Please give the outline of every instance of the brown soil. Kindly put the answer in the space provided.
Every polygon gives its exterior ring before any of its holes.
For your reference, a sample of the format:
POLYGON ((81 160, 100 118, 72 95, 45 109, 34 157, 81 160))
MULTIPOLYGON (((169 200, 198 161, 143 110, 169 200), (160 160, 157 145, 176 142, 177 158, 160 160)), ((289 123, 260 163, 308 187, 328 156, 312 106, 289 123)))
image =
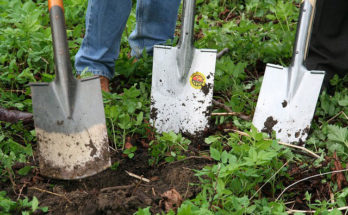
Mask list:
MULTIPOLYGON (((35 170, 27 176, 21 178, 18 176, 14 179, 17 195, 13 191, 13 187, 10 182, 0 185, 0 190, 6 190, 10 197, 16 199, 21 190, 21 194, 31 199, 34 195, 39 199, 40 206, 49 206, 49 214, 87 215, 102 214, 111 214, 116 215, 127 214, 133 214, 140 208, 151 206, 151 213, 158 213, 163 212, 164 206, 160 202, 163 198, 162 194, 173 188, 180 194, 183 200, 192 198, 200 191, 198 187, 191 184, 200 182, 194 175, 193 169, 201 169, 211 161, 203 159, 191 159, 174 163, 167 163, 152 167, 148 165, 149 158, 145 149, 140 149, 133 159, 124 158, 121 154, 114 152, 112 155, 112 163, 119 162, 119 167, 115 170, 109 169, 99 174, 85 179, 74 181, 66 181, 49 179, 39 175, 38 170, 35 170), (127 171, 151 180, 149 183, 144 182, 129 176, 126 172, 127 171)), ((21 168, 24 165, 19 164, 14 170, 21 168)), ((32 165, 39 166, 34 161, 32 165)))
MULTIPOLYGON (((313 205, 318 200, 322 201, 330 199, 330 193, 332 193, 330 182, 323 183, 323 179, 326 177, 316 177, 309 180, 304 181, 295 185, 287 190, 283 195, 284 202, 292 202, 287 207, 292 208, 299 210, 309 210, 308 206, 308 202, 305 200, 306 192, 312 195, 310 201, 313 205)), ((291 180, 284 178, 280 179, 285 187, 295 182, 310 176, 316 175, 316 174, 320 173, 320 168, 313 167, 309 169, 301 169, 300 165, 294 164, 289 166, 288 174, 293 179, 291 180)), ((327 167, 328 163, 324 161, 322 165, 327 167)))
POLYGON ((270 117, 268 117, 264 123, 264 128, 260 131, 267 133, 271 136, 273 130, 274 124, 275 126, 278 122, 276 119, 275 121, 271 115, 270 117))

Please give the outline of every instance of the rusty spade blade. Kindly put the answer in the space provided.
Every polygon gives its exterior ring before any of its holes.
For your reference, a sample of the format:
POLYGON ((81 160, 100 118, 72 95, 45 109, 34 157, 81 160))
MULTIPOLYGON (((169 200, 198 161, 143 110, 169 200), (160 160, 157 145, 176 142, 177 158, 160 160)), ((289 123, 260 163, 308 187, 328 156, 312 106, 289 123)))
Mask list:
POLYGON ((41 174, 52 178, 63 179, 78 179, 90 176, 102 171, 111 165, 109 154, 108 141, 99 77, 94 77, 77 81, 73 76, 71 63, 69 57, 68 43, 65 28, 65 24, 63 4, 63 0, 49 0, 49 6, 54 52, 56 76, 55 81, 48 83, 31 83, 34 119, 37 138, 40 169, 41 174))
POLYGON ((302 3, 293 56, 293 61, 290 67, 286 68, 277 65, 267 64, 266 71, 261 88, 253 120, 255 127, 262 131, 269 133, 276 132, 276 137, 284 142, 298 142, 303 141, 307 138, 313 116, 325 73, 324 71, 310 71, 305 67, 303 63, 306 57, 313 18, 314 16, 315 1, 311 0, 306 0, 302 3))
POLYGON ((210 108, 212 104, 216 56, 216 50, 206 49, 195 49, 193 45, 194 21, 195 0, 184 0, 183 9, 183 20, 181 30, 180 43, 175 47, 156 45, 154 49, 151 98, 151 119, 155 126, 158 132, 167 132, 172 131, 185 133, 193 135, 199 134, 209 127, 210 108))

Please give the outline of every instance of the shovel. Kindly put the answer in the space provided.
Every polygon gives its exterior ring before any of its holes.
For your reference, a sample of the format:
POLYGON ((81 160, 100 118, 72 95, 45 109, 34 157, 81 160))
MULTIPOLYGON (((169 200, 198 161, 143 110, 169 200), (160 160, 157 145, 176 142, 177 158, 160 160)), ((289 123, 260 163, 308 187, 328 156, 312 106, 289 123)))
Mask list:
POLYGON ((286 68, 278 65, 268 64, 266 69, 257 104, 253 120, 254 126, 259 130, 271 134, 273 130, 276 132, 276 137, 282 141, 287 143, 304 141, 307 138, 313 116, 325 73, 324 71, 308 71, 304 65, 304 61, 306 57, 308 48, 314 14, 315 4, 315 0, 304 0, 301 9, 295 43, 292 63, 290 67, 286 68))
POLYGON ((63 0, 49 0, 49 8, 53 42, 56 77, 54 81, 49 83, 30 83, 32 92, 33 112, 38 145, 38 151, 41 174, 48 177, 60 179, 78 179, 87 177, 95 174, 109 167, 111 163, 109 155, 108 140, 100 83, 99 78, 95 77, 81 80, 76 80, 73 75, 69 54, 64 15, 63 0))
POLYGON ((216 50, 208 49, 195 49, 193 44, 195 0, 184 0, 183 7, 183 19, 181 29, 181 34, 179 44, 175 47, 158 45, 154 46, 151 98, 151 120, 158 132, 167 132, 172 131, 176 133, 183 133, 191 135, 199 135, 209 127, 209 119, 211 111, 214 81, 214 77, 216 60, 216 50))

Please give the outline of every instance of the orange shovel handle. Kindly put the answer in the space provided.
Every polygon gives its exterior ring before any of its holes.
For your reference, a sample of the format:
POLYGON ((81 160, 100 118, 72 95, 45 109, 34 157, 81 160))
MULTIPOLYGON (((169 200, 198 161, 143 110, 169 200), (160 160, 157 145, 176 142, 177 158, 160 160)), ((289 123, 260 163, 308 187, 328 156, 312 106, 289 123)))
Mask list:
POLYGON ((50 11, 53 6, 58 6, 62 8, 64 11, 63 0, 48 0, 48 7, 50 11))

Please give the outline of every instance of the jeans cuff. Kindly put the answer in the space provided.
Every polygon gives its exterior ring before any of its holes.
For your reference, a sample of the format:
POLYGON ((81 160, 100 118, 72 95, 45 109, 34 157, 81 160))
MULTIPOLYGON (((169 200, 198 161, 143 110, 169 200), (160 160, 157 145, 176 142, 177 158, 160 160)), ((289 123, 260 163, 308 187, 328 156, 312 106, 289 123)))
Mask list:
MULTIPOLYGON (((108 72, 103 71, 99 70, 89 70, 85 71, 88 73, 88 72, 92 73, 97 76, 103 76, 110 80, 113 78, 113 75, 108 72)), ((77 75, 81 75, 82 71, 77 71, 76 73, 77 75)))

